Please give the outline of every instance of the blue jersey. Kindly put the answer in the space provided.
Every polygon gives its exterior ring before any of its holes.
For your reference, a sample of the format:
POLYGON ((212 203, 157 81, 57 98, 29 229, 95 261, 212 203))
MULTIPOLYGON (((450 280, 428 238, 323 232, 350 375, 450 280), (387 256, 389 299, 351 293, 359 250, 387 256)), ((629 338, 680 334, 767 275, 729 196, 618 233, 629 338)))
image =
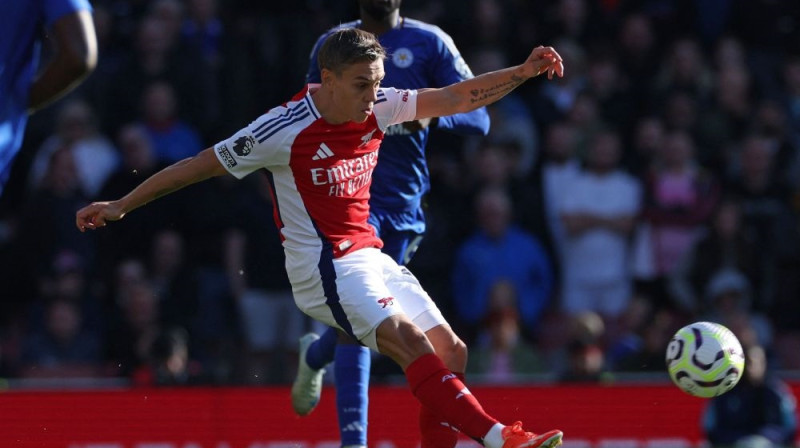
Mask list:
POLYGON ((92 11, 88 0, 3 0, 0 17, 0 28, 2 35, 0 39, 0 194, 10 172, 10 166, 21 146, 25 127, 27 123, 27 108, 30 86, 38 68, 40 49, 39 36, 43 27, 49 28, 56 20, 67 14, 82 10, 92 11))
MULTIPOLYGON (((451 37, 438 27, 408 18, 403 18, 398 26, 378 36, 380 43, 387 49, 383 86, 407 89, 434 88, 443 87, 473 77, 472 73, 456 47, 451 37)), ((413 229, 420 233, 425 230, 422 214, 417 212, 421 207, 421 199, 430 189, 429 171, 425 159, 425 150, 430 128, 411 133, 401 125, 395 125, 388 128, 380 149, 379 162, 374 170, 370 202, 371 213, 403 214, 407 219, 393 220, 398 230, 413 229)), ((437 127, 462 134, 484 135, 488 133, 490 121, 484 107, 467 113, 439 118, 437 127)), ((337 26, 321 36, 311 54, 310 66, 307 76, 308 82, 320 82, 320 72, 317 62, 317 54, 322 43, 329 34, 337 29, 359 27, 362 21, 358 20, 337 26)))

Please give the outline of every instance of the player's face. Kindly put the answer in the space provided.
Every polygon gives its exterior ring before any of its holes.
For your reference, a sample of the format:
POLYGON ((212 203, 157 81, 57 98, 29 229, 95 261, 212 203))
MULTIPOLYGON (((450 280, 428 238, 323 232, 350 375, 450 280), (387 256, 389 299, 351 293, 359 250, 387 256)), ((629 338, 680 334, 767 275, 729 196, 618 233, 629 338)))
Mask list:
POLYGON ((345 68, 335 79, 334 97, 337 107, 346 120, 358 122, 364 122, 372 113, 374 104, 377 99, 377 92, 381 82, 385 75, 382 60, 352 64, 345 68))

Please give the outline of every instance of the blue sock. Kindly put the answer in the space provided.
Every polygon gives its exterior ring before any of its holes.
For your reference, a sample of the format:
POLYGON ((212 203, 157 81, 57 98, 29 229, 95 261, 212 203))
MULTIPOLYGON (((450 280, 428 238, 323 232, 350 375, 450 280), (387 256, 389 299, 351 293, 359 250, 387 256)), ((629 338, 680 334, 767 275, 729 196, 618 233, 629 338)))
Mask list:
POLYGON ((334 360, 335 353, 338 337, 337 331, 333 327, 328 327, 328 329, 322 334, 320 338, 311 344, 308 348, 306 354, 306 362, 308 366, 315 370, 319 370, 334 360))
POLYGON ((371 360, 369 348, 358 345, 340 344, 336 347, 334 371, 338 417, 342 446, 354 445, 367 446, 367 424, 368 390, 371 360))

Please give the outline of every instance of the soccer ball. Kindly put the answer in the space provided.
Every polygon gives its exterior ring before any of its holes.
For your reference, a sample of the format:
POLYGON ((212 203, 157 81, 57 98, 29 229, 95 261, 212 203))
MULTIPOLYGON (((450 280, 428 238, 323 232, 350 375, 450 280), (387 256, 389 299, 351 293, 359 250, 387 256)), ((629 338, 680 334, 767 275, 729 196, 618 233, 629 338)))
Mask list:
POLYGON ((694 396, 707 398, 721 395, 734 387, 740 379, 744 370, 744 354, 740 343, 733 333, 722 325, 710 322, 697 322, 686 326, 677 331, 669 343, 666 352, 666 362, 669 374, 673 382, 683 391, 694 396))

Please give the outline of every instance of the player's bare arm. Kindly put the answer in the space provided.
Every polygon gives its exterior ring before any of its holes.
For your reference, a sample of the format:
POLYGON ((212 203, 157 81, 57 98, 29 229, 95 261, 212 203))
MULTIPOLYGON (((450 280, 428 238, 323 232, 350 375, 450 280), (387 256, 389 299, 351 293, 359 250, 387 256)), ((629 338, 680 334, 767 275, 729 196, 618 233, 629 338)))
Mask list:
POLYGON ((531 54, 523 64, 517 66, 483 74, 473 78, 439 89, 420 89, 418 94, 416 119, 450 115, 467 112, 494 103, 529 79, 546 72, 549 80, 555 76, 562 77, 564 68, 561 56, 551 47, 540 47, 534 49, 531 54))
POLYGON ((40 75, 31 85, 28 106, 28 112, 32 113, 44 107, 70 91, 74 88, 93 71, 97 64, 98 52, 93 20, 91 14, 87 11, 80 11, 75 13, 68 14, 54 22, 52 29, 52 35, 55 41, 56 51, 53 60, 45 67, 40 75))
POLYGON ((80 231, 104 227, 108 221, 120 220, 129 212, 158 198, 190 185, 212 177, 220 176, 228 173, 220 163, 214 153, 213 148, 207 148, 194 157, 185 159, 167 167, 150 177, 124 197, 118 200, 105 202, 95 202, 83 208, 76 213, 76 225, 80 231))

